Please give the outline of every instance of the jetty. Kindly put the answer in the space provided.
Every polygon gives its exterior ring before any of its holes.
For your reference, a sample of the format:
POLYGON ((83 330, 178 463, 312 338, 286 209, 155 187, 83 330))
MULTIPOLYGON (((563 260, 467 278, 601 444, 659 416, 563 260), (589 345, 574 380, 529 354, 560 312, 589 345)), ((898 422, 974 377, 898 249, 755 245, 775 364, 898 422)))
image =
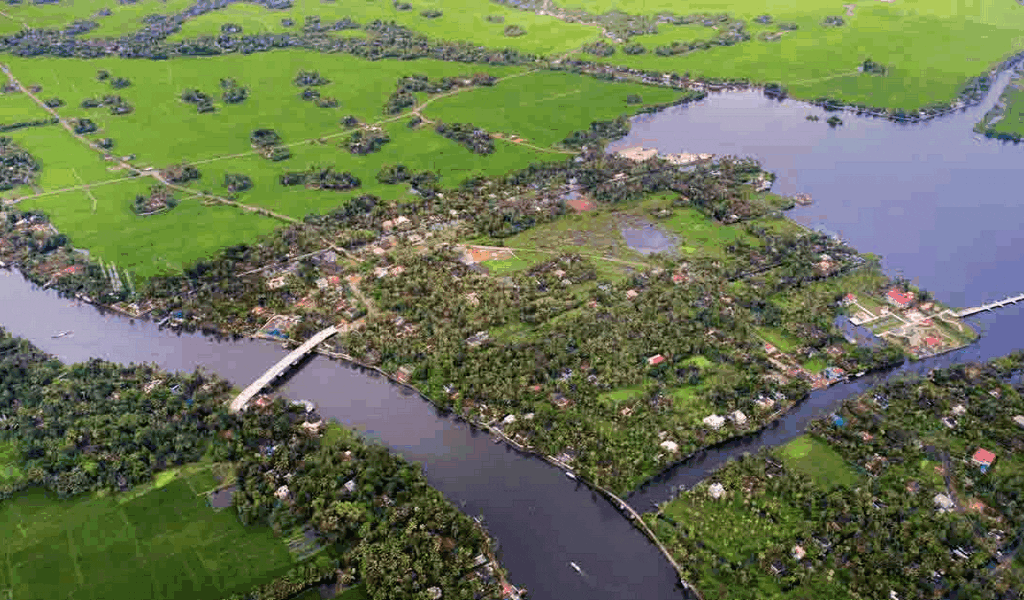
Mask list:
POLYGON ((304 357, 311 352, 321 343, 338 332, 338 327, 330 326, 316 334, 275 364, 256 380, 242 391, 230 404, 231 411, 236 412, 244 409, 253 398, 276 379, 287 372, 304 357))
POLYGON ((989 303, 974 307, 964 309, 955 314, 959 317, 964 317, 982 312, 991 311, 998 308, 1019 302, 1024 301, 1024 293, 1013 296, 1009 296, 1001 300, 995 302, 989 303))

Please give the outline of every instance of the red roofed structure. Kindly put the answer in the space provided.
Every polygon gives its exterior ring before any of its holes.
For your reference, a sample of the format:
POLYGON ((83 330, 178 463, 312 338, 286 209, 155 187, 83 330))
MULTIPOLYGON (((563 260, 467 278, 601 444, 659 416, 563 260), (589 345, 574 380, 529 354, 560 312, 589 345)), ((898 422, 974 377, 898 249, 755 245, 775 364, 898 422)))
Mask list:
POLYGON ((891 289, 887 294, 887 300, 892 304, 901 308, 904 308, 910 305, 912 298, 909 294, 901 292, 895 289, 891 289))
POLYGON ((996 454, 982 448, 979 448, 972 457, 972 462, 976 465, 985 468, 989 467, 996 459, 996 454))
POLYGON ((929 347, 934 347, 941 346, 942 343, 940 339, 932 336, 930 336, 925 338, 925 344, 929 347))
POLYGON ((655 366, 665 361, 665 357, 660 354, 656 355, 652 356, 647 360, 649 366, 655 366))

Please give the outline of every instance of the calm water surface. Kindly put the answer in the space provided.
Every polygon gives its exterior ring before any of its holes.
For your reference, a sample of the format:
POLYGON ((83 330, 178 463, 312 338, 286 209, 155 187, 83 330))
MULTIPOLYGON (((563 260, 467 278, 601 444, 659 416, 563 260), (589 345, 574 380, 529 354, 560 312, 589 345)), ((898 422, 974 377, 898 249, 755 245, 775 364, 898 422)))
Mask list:
MULTIPOLYGON (((986 103, 965 113, 922 125, 906 126, 843 114, 845 124, 837 129, 804 120, 807 114, 825 115, 821 110, 792 101, 774 102, 754 92, 717 95, 699 103, 636 119, 632 133, 612 149, 640 144, 667 152, 706 152, 754 157, 779 176, 774 189, 783 194, 811 193, 815 204, 790 211, 798 222, 836 232, 860 250, 881 254, 887 271, 906 274, 946 303, 964 307, 1024 291, 1024 212, 1019 209, 1024 172, 1024 149, 976 139, 970 128, 998 95, 999 85, 986 103)), ((316 357, 288 381, 282 391, 290 397, 315 401, 321 413, 364 432, 424 466, 428 480, 469 515, 482 515, 499 542, 513 582, 527 587, 536 600, 656 600, 680 597, 673 570, 652 545, 608 504, 541 461, 526 458, 463 425, 441 416, 428 403, 357 369, 316 357), (569 568, 569 560, 581 565, 583 576, 569 568)), ((152 324, 113 316, 34 288, 17 275, 0 270, 0 325, 69 363, 96 357, 118 362, 153 362, 168 370, 190 370, 201 365, 241 386, 250 383, 283 354, 278 346, 254 341, 220 342, 196 335, 160 331, 152 324), (63 329, 75 332, 64 339, 50 338, 63 329)), ((813 419, 834 410, 841 400, 882 379, 877 375, 818 392, 762 435, 707 454, 671 470, 629 498, 639 511, 667 498, 675 486, 691 486, 733 456, 793 439, 813 419)), ((958 352, 906 366, 896 373, 915 373, 965 360, 985 360, 1024 347, 1024 314, 1019 306, 972 318, 970 322, 985 335, 980 342, 958 352)))

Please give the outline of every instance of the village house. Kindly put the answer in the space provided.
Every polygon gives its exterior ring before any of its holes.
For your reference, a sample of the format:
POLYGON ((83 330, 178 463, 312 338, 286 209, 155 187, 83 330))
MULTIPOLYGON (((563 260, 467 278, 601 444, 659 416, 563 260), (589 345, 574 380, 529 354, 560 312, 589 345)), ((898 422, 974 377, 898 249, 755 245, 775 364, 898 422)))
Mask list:
POLYGON ((677 285, 681 284, 687 281, 686 276, 680 273, 674 273, 671 278, 672 282, 677 285))
POLYGON ((465 340, 466 344, 471 348, 475 348, 478 347, 489 340, 489 333, 485 331, 480 331, 465 340))
POLYGON ((407 383, 415 369, 413 366, 407 365, 403 365, 397 370, 395 374, 395 378, 399 381, 403 383, 407 383))
POLYGON ((725 423, 725 418, 718 415, 713 414, 708 416, 703 419, 703 424, 708 427, 714 430, 720 429, 725 423))
POLYGON ((849 306, 855 303, 857 299, 855 295, 851 293, 847 293, 840 302, 844 306, 849 306))
POLYGON ((357 489, 357 485, 354 479, 348 481, 342 486, 345 491, 350 494, 354 493, 357 489))
POLYGON ((715 500, 721 499, 725 495, 725 491, 724 486, 720 483, 713 483, 708 487, 708 491, 709 497, 715 500))
POLYGON ((736 426, 740 427, 745 426, 747 422, 747 418, 745 414, 739 410, 734 411, 736 412, 731 413, 730 418, 736 426))
POLYGON ((566 398, 563 394, 559 393, 553 393, 551 397, 551 401, 556 407, 564 409, 571 403, 570 399, 566 398))
POLYGON ((660 364, 665 361, 665 357, 660 354, 655 354, 657 355, 652 356, 647 359, 647 364, 650 366, 655 366, 660 364))
POLYGON ((291 494, 288 485, 281 485, 275 492, 275 497, 279 500, 285 502, 290 500, 291 494))
POLYGON ((907 294, 896 289, 892 289, 886 293, 886 300, 891 304, 899 308, 906 308, 912 303, 913 297, 912 293, 907 292, 907 294))
POLYGON ((979 447, 972 457, 972 464, 979 467, 983 473, 987 471, 996 460, 996 455, 988 450, 979 447))
POLYGON ((634 289, 629 289, 626 293, 626 298, 630 300, 634 299, 640 294, 634 289))
POLYGON ((678 444, 675 442, 670 440, 666 440, 660 443, 660 447, 668 452, 672 453, 676 453, 678 450, 678 444))
POLYGON ((1017 415, 1013 417, 1013 421, 1020 427, 1024 430, 1024 415, 1017 415))
POLYGON ((765 342, 763 346, 764 349, 767 354, 772 355, 776 353, 777 352, 777 348, 773 345, 771 343, 765 342))
POLYGON ((792 552, 791 552, 793 559, 798 561, 803 559, 806 554, 806 552, 802 546, 797 545, 792 548, 792 552))

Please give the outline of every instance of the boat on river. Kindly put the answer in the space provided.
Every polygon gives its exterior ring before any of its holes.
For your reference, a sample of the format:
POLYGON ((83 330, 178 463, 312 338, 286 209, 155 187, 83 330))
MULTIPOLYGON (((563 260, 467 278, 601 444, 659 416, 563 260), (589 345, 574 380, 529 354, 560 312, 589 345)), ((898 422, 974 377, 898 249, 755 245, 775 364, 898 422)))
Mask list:
POLYGON ((576 571, 581 574, 582 574, 582 569, 574 562, 569 562, 570 566, 576 571))
POLYGON ((62 338, 71 334, 73 332, 69 331, 62 331, 52 336, 53 340, 54 339, 62 338))
POLYGON ((576 476, 571 472, 570 471, 566 471, 565 474, 567 477, 573 480, 576 480, 576 476))

